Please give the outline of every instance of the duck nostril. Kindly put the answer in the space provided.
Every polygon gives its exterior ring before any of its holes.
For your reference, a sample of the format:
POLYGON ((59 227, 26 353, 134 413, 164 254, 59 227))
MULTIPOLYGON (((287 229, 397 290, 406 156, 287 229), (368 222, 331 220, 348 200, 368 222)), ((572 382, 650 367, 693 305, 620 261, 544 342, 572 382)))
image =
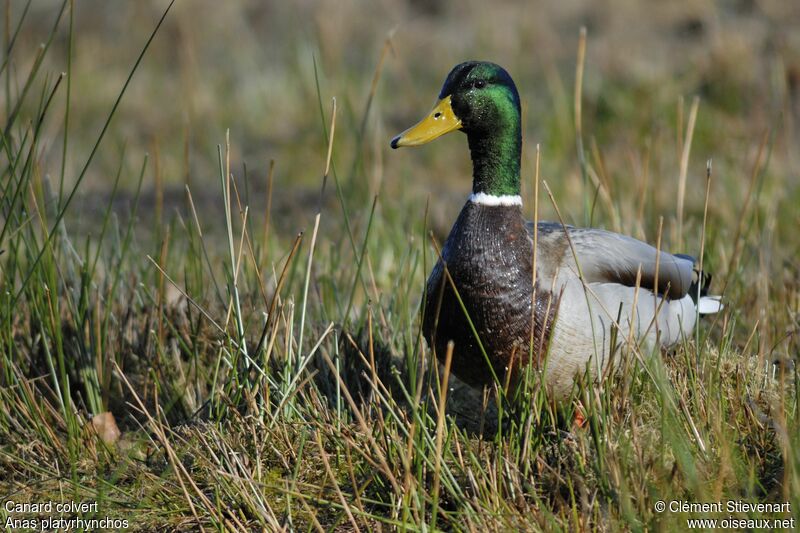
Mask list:
POLYGON ((439 118, 443 115, 442 114, 441 112, 437 112, 434 114, 434 118, 439 118))

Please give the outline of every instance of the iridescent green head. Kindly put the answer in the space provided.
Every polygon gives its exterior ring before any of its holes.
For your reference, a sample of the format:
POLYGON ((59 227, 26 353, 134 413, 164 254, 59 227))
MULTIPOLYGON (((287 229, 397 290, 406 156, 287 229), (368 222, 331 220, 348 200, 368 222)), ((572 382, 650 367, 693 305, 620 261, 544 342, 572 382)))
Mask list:
POLYGON ((508 72, 495 63, 471 61, 460 64, 453 68, 444 83, 439 95, 439 100, 431 113, 416 125, 394 138, 391 143, 391 147, 415 146, 427 143, 446 133, 459 129, 467 134, 473 163, 473 192, 499 195, 519 195, 519 178, 521 147, 520 102, 516 87, 508 72))

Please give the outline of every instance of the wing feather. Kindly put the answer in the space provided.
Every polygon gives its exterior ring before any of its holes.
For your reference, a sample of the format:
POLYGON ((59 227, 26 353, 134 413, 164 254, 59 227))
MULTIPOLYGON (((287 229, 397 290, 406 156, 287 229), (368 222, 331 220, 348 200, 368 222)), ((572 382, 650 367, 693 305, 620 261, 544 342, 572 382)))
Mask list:
MULTIPOLYGON (((616 283, 631 287, 636 286, 637 272, 641 269, 640 287, 665 295, 672 299, 685 297, 693 281, 693 260, 687 256, 677 256, 657 249, 650 245, 630 237, 604 230, 566 226, 574 251, 574 257, 565 234, 565 227, 558 223, 540 221, 538 240, 541 255, 539 261, 557 261, 561 263, 550 267, 574 266, 576 258, 586 283, 616 283)), ((533 224, 529 222, 527 226, 529 237, 533 237, 533 224)))

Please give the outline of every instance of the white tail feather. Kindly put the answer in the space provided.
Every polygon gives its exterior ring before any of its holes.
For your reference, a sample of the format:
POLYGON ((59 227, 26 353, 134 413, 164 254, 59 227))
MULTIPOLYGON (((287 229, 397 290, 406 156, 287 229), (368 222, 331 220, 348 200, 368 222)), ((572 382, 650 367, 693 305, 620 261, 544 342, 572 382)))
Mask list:
POLYGON ((721 302, 721 296, 704 296, 699 298, 696 306, 699 314, 703 315, 716 313, 722 310, 724 306, 721 302))

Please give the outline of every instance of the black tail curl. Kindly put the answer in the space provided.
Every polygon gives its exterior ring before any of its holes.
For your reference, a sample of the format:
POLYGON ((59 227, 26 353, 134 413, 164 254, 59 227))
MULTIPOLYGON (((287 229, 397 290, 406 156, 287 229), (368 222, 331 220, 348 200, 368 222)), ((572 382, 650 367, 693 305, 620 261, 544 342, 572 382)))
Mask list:
POLYGON ((708 291, 711 283, 712 277, 711 273, 700 270, 698 262, 694 257, 684 254, 673 254, 677 257, 689 260, 693 262, 693 273, 692 282, 688 291, 694 303, 697 304, 699 298, 703 297, 708 295, 708 291))

